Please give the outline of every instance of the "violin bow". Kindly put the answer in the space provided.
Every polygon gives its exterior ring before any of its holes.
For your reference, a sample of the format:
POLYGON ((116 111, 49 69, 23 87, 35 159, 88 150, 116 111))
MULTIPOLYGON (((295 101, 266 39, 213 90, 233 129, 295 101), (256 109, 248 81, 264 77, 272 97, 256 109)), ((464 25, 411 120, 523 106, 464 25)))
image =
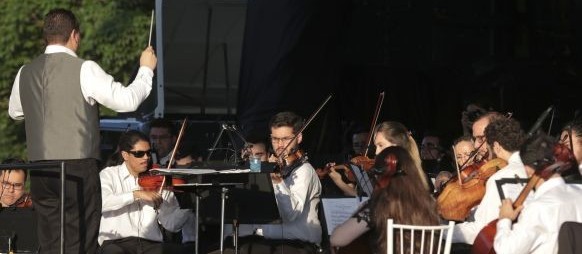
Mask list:
POLYGON ((374 129, 377 123, 379 115, 383 102, 385 94, 385 92, 381 92, 379 95, 374 115, 371 123, 371 127, 370 130, 368 134, 368 139, 365 151, 363 155, 367 156, 372 141, 374 129))
POLYGON ((277 156, 277 158, 283 158, 281 157, 289 147, 306 128, 317 115, 323 108, 333 96, 331 93, 325 100, 317 109, 308 119, 294 136, 285 147, 277 156))
MULTIPOLYGON (((455 157, 455 165, 456 167, 458 180, 459 184, 462 184, 461 176, 459 175, 461 175, 459 165, 456 160, 456 150, 454 144, 452 147, 453 153, 455 157)), ((463 163, 465 164, 468 162, 463 163)))
MULTIPOLYGON (((183 120, 179 134, 177 138, 176 143, 174 147, 170 158, 168 162, 167 169, 169 170, 175 159, 175 156, 177 152, 177 148, 178 148, 184 132, 187 120, 187 117, 183 120)), ((165 184, 166 177, 164 177, 162 181, 159 191, 160 194, 165 184)))

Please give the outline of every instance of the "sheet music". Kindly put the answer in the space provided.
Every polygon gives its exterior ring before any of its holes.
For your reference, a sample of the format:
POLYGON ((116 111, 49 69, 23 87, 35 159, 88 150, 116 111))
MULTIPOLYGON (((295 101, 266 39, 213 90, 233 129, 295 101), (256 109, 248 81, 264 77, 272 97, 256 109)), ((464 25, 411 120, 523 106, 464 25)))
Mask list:
MULTIPOLYGON (((513 201, 515 201, 521 192, 524 188, 528 181, 528 179, 522 178, 502 178, 495 181, 498 189, 499 195, 501 200, 509 198, 513 201)), ((533 197, 533 192, 530 192, 526 200, 527 201, 533 197)))
MULTIPOLYGON (((324 214, 326 222, 328 235, 330 235, 336 227, 344 222, 348 219, 355 213, 358 208, 360 204, 360 198, 349 197, 349 198, 321 198, 324 214)), ((368 198, 363 196, 362 202, 366 201, 368 198)))

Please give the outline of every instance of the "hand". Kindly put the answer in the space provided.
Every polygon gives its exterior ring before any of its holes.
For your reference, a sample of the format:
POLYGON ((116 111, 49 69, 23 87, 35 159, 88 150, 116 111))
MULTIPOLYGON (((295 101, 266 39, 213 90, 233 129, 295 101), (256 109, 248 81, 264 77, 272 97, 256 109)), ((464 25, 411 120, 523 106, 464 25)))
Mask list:
POLYGON ((271 154, 268 159, 268 162, 273 163, 277 163, 278 161, 277 157, 275 155, 271 154))
POLYGON ((500 205, 499 219, 507 218, 511 220, 511 221, 515 221, 519 214, 523 208, 523 206, 520 206, 515 209, 513 209, 513 205, 511 200, 509 199, 504 199, 502 202, 501 207, 500 205))
POLYGON ((140 66, 143 66, 148 67, 153 70, 156 68, 157 60, 157 58, 153 49, 151 46, 149 46, 143 51, 142 51, 140 59, 140 66))
POLYGON ((335 182, 339 182, 337 181, 343 182, 341 174, 336 171, 336 167, 335 166, 331 166, 330 168, 329 177, 335 182))
POLYGON ((281 173, 271 173, 270 175, 273 183, 276 184, 277 184, 283 181, 283 179, 280 174, 281 173))
POLYGON ((140 199, 153 204, 154 209, 157 209, 161 205, 163 201, 162 197, 158 192, 154 191, 149 191, 137 190, 133 192, 134 199, 140 199))

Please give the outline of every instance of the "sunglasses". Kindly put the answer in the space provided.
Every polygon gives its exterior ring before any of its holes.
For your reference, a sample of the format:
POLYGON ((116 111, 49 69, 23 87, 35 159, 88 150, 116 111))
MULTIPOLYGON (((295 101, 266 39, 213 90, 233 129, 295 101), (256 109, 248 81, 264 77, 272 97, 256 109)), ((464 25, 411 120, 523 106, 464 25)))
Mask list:
POLYGON ((149 158, 150 156, 151 158, 151 150, 146 150, 148 151, 126 151, 131 154, 135 157, 137 158, 141 158, 145 155, 147 154, 149 158))

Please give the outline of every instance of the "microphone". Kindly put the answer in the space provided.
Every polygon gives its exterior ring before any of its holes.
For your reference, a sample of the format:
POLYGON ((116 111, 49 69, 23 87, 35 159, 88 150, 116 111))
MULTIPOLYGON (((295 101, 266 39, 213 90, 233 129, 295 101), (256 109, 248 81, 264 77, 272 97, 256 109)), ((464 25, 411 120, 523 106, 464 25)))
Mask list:
POLYGON ((528 132, 527 135, 529 137, 533 136, 538 130, 540 128, 542 124, 549 115, 549 114, 553 109, 553 105, 552 105, 546 109, 538 118, 537 120, 528 132))

